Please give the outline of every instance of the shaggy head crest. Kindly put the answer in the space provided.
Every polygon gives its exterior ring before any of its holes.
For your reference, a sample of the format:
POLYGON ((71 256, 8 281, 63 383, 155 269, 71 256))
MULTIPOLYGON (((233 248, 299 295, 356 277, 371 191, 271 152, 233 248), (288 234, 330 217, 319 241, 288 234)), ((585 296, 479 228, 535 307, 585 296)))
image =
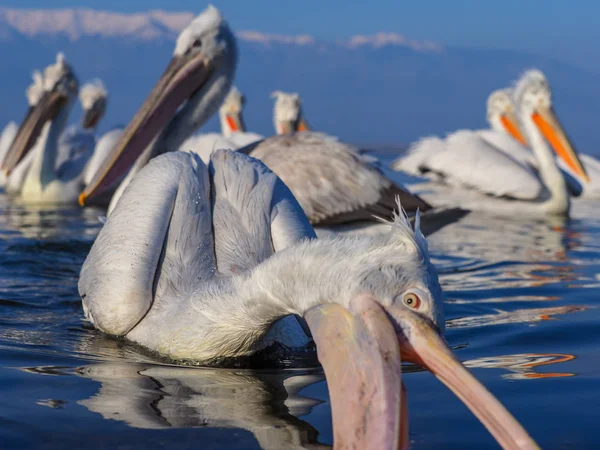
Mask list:
POLYGON ((520 105, 524 95, 530 89, 538 88, 540 90, 544 91, 550 96, 550 88, 547 80, 543 72, 537 69, 528 69, 521 76, 514 84, 513 99, 516 105, 520 105))
POLYGON ((45 90, 49 91, 53 89, 64 77, 69 76, 74 80, 76 80, 71 67, 67 62, 65 57, 63 53, 59 52, 56 57, 56 63, 47 67, 44 72, 44 86, 45 90))
POLYGON ((80 102, 82 103, 83 109, 90 109, 94 104, 96 102, 103 99, 106 99, 108 95, 107 91, 104 85, 100 79, 95 79, 91 81, 84 84, 80 90, 79 95, 80 102))
POLYGON ((399 196, 396 196, 396 202, 398 209, 393 211, 392 221, 380 217, 376 217, 380 222, 391 225, 390 238, 401 241, 409 251, 413 251, 419 255, 425 262, 429 261, 428 245, 426 239, 422 233, 420 227, 420 211, 417 210, 414 222, 414 229, 411 224, 407 214, 401 204, 399 196))
POLYGON ((183 55, 201 38, 206 35, 212 33, 216 34, 223 27, 228 28, 227 22, 225 20, 218 9, 211 4, 209 4, 207 8, 200 13, 180 34, 176 42, 176 46, 174 51, 174 55, 183 55))

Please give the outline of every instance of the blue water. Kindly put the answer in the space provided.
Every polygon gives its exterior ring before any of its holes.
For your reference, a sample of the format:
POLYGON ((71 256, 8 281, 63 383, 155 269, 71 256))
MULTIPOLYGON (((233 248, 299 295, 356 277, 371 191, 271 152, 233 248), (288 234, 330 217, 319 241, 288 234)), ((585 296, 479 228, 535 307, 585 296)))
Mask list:
MULTIPOLYGON (((327 387, 319 367, 256 370, 176 367, 157 362, 134 346, 102 335, 85 322, 77 290, 78 271, 99 229, 100 210, 71 207, 35 209, 12 204, 0 194, 0 448, 89 448, 150 449, 173 448, 233 449, 327 448, 333 440, 327 387)), ((447 339, 467 366, 507 406, 544 449, 600 449, 600 339, 600 311, 597 307, 600 279, 600 210, 591 203, 578 203, 574 209, 574 218, 567 221, 501 220, 473 213, 430 237, 430 246, 446 292, 447 339)), ((428 372, 408 371, 403 376, 407 387, 410 416, 410 438, 414 449, 498 448, 494 440, 455 396, 428 372)))

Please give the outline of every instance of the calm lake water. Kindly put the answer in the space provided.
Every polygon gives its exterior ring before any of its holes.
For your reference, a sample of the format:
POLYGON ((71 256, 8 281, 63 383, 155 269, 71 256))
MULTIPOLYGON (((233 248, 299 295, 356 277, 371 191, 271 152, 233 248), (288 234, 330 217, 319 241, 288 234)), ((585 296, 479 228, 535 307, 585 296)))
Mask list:
MULTIPOLYGON (((173 448, 232 449, 328 448, 332 441, 330 405, 322 371, 309 361, 295 368, 258 370, 174 367, 155 361, 134 346, 102 335, 85 322, 76 288, 80 267, 101 225, 97 218, 104 211, 72 207, 33 209, 11 204, 0 193, 0 449, 18 448, 71 449, 86 448, 152 449, 173 448)), ((446 292, 447 339, 474 374, 507 406, 544 449, 600 449, 600 310, 597 306, 600 289, 600 209, 592 203, 577 203, 570 221, 501 220, 473 213, 430 237, 430 246, 446 292)), ((497 448, 494 440, 460 401, 428 372, 408 371, 405 375, 410 415, 410 436, 414 449, 497 448)))

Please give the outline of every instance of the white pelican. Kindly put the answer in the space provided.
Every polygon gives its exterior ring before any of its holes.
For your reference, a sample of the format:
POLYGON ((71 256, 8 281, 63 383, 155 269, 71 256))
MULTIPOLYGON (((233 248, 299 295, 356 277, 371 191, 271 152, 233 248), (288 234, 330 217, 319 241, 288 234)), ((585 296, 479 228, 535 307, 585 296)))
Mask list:
MULTIPOLYGON (((98 79, 83 86, 79 96, 82 105, 83 115, 80 127, 70 127, 65 131, 61 132, 58 141, 58 146, 54 160, 54 170, 56 177, 64 182, 69 180, 69 184, 76 178, 82 178, 76 171, 81 170, 94 155, 95 139, 93 132, 97 124, 104 114, 106 108, 107 96, 106 90, 98 79)), ((7 193, 20 197, 34 158, 48 142, 37 138, 44 124, 42 119, 32 128, 29 119, 23 122, 20 133, 31 132, 29 140, 21 146, 17 145, 11 151, 12 163, 8 161, 6 170, 10 171, 6 188, 7 193)), ((52 190, 36 199, 33 190, 30 195, 26 195, 23 200, 28 202, 49 203, 73 203, 73 197, 66 197, 62 200, 57 199, 55 194, 50 193, 52 190)), ((29 89, 34 100, 36 95, 40 98, 44 91, 44 83, 42 75, 38 73, 29 89)), ((43 113, 40 117, 46 117, 43 113)))
POLYGON ((212 154, 210 171, 195 154, 176 152, 157 157, 135 176, 100 232, 83 265, 78 286, 86 316, 100 331, 123 337, 173 361, 206 362, 220 358, 250 355, 261 348, 261 340, 276 321, 288 315, 297 315, 313 336, 329 385, 332 408, 335 448, 391 449, 407 447, 406 400, 402 391, 401 360, 417 363, 430 370, 465 402, 504 448, 538 449, 527 433, 509 413, 458 361, 440 334, 444 327, 442 292, 417 219, 414 231, 403 213, 396 215, 386 234, 348 238, 318 239, 289 189, 264 164, 241 153, 221 150, 212 154))
POLYGON ((585 173, 578 156, 559 123, 553 111, 551 93, 545 80, 523 77, 516 84, 514 93, 517 116, 526 139, 530 144, 539 168, 536 173, 527 163, 519 161, 509 154, 508 147, 515 146, 526 152, 518 142, 505 133, 488 130, 483 132, 463 130, 451 134, 444 140, 435 137, 425 138, 411 145, 407 154, 392 163, 394 169, 428 177, 434 181, 423 186, 429 192, 422 192, 423 197, 433 204, 459 205, 465 209, 484 210, 501 215, 568 215, 570 206, 569 195, 564 178, 556 163, 552 150, 548 146, 549 142, 557 155, 584 177, 585 173))
MULTIPOLYGON (((27 121, 33 110, 44 93, 43 78, 40 71, 36 70, 32 74, 32 83, 26 90, 26 95, 28 102, 28 109, 22 123, 27 121)), ((0 168, 4 167, 11 146, 19 134, 19 127, 15 122, 10 122, 5 128, 0 139, 0 168)), ((24 177, 29 163, 27 162, 13 178, 12 183, 20 189, 21 181, 24 177)), ((6 186, 9 181, 7 176, 4 170, 0 170, 0 187, 6 186)), ((11 187, 9 184, 6 191, 11 191, 11 187)))
POLYGON ((78 82, 71 68, 66 61, 63 55, 59 53, 55 64, 48 66, 44 73, 44 93, 32 112, 21 126, 20 135, 15 140, 7 156, 4 167, 8 173, 17 166, 29 149, 31 149, 31 162, 27 170, 19 196, 22 201, 33 203, 69 203, 76 202, 78 193, 83 187, 82 175, 87 158, 80 158, 65 162, 57 169, 56 160, 59 149, 59 140, 78 92, 78 82), (29 144, 37 139, 37 143, 33 147, 29 144))
POLYGON ((95 130, 98 124, 105 114, 107 106, 108 94, 104 85, 98 78, 84 84, 79 91, 79 98, 83 113, 81 121, 78 126, 70 126, 62 133, 59 142, 59 153, 57 156, 56 166, 57 170, 65 162, 81 157, 88 159, 93 158, 96 145, 95 130))
MULTIPOLYGON (((579 154, 581 162, 586 174, 582 174, 578 167, 568 162, 568 159, 558 158, 557 162, 559 166, 563 171, 569 189, 574 196, 585 198, 600 198, 600 161, 592 156, 585 154, 579 154)), ((528 70, 522 77, 524 83, 544 83, 550 88, 545 76, 540 70, 528 70)), ((509 154, 514 157, 520 160, 529 157, 528 163, 537 169, 537 161, 533 158, 531 152, 523 152, 522 149, 514 151, 509 154)), ((518 129, 514 132, 511 132, 505 128, 497 128, 501 131, 508 131, 511 135, 526 145, 523 139, 519 139, 518 135, 521 134, 518 129)))
POLYGON ((276 133, 280 135, 291 133, 297 131, 309 131, 310 129, 304 117, 301 100, 298 93, 290 93, 277 90, 271 93, 271 97, 275 99, 273 115, 274 125, 276 133))
POLYGON ((165 71, 123 133, 119 140, 79 197, 80 205, 107 200, 107 193, 119 186, 113 196, 112 205, 116 203, 131 179, 150 159, 162 153, 179 149, 185 140, 189 137, 216 112, 230 89, 237 65, 237 47, 234 35, 217 9, 211 5, 196 17, 179 35, 172 58, 165 71), (126 177, 119 183, 126 172, 126 177))
POLYGON ((219 111, 222 132, 224 136, 235 143, 238 147, 243 147, 256 141, 264 139, 264 136, 246 130, 245 122, 242 115, 243 108, 246 102, 245 97, 235 86, 232 86, 219 111))

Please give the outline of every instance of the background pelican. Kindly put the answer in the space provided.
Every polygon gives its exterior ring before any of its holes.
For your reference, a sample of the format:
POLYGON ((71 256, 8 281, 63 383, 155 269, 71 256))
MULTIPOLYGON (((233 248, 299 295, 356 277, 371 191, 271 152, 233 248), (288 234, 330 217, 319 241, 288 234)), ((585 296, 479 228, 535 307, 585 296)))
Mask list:
POLYGON ((81 194, 79 200, 82 205, 100 201, 109 202, 111 190, 116 189, 109 207, 110 212, 132 178, 150 159, 165 152, 178 150, 189 137, 216 112, 230 89, 237 65, 237 48, 234 36, 227 23, 216 8, 209 6, 192 21, 179 35, 172 58, 165 71, 104 161, 81 194), (120 182, 126 172, 127 177, 120 182))
POLYGON ((63 55, 59 53, 55 64, 48 66, 44 72, 44 92, 36 107, 21 126, 20 135, 14 142, 6 158, 5 169, 10 172, 22 161, 28 150, 32 149, 31 162, 25 176, 19 197, 22 201, 32 203, 73 203, 83 185, 82 176, 87 158, 80 158, 63 163, 57 170, 56 161, 59 150, 59 140, 78 92, 78 82, 71 68, 66 61, 63 55), (29 145, 37 140, 36 146, 29 145))
POLYGON ((246 130, 246 126, 242 114, 246 100, 244 95, 234 86, 232 86, 219 111, 220 122, 223 135, 234 142, 239 148, 260 140, 264 138, 264 136, 246 130))
POLYGON ((290 133, 296 131, 309 131, 310 129, 304 117, 301 100, 298 93, 290 93, 277 90, 271 93, 271 97, 275 99, 273 115, 275 131, 280 135, 290 133))
POLYGON ((290 313, 303 317, 312 334, 329 383, 336 448, 397 449, 408 445, 407 427, 401 421, 407 410, 400 379, 400 358, 426 366, 462 398, 505 448, 538 448, 534 442, 502 405, 461 365, 439 334, 444 325, 441 289, 417 221, 414 232, 404 214, 397 215, 385 235, 357 238, 317 239, 304 214, 287 187, 260 162, 237 152, 219 151, 212 155, 210 172, 197 155, 177 152, 155 158, 134 178, 98 236, 81 270, 79 289, 86 317, 99 329, 110 334, 123 336, 172 360, 203 361, 248 355, 261 348, 261 341, 273 323, 290 313))
POLYGON ((82 157, 87 160, 91 158, 95 152, 96 142, 95 131, 98 124, 105 114, 108 100, 108 93, 103 83, 98 78, 84 84, 79 91, 79 98, 83 113, 80 124, 69 126, 61 135, 59 142, 59 153, 57 157, 56 165, 57 169, 64 163, 70 160, 82 157))
MULTIPOLYGON (((96 167, 87 163, 91 159, 102 159, 102 148, 98 146, 99 152, 95 153, 95 139, 93 132, 96 126, 105 113, 107 101, 107 92, 103 85, 98 79, 83 86, 79 93, 83 114, 80 126, 71 126, 60 134, 54 165, 54 170, 59 178, 76 176, 75 171, 86 165, 86 174, 96 167)), ((39 138, 34 129, 29 143, 36 142, 32 146, 26 145, 19 161, 10 172, 7 181, 6 191, 13 195, 19 196, 22 192, 25 180, 30 170, 34 156, 46 142, 39 138)), ((33 96, 41 96, 44 92, 44 83, 42 75, 38 74, 30 89, 33 96)), ((28 199, 29 202, 48 202, 41 196, 38 200, 28 199)), ((72 203, 73 199, 66 198, 64 203, 72 203)), ((50 203, 63 203, 53 198, 50 203)), ((40 131, 43 123, 38 126, 40 131)), ((26 126, 21 129, 26 131, 26 126)))
MULTIPOLYGON (((556 164, 554 155, 548 145, 548 141, 556 154, 584 176, 586 176, 577 154, 554 115, 550 90, 545 81, 526 75, 517 82, 514 93, 517 116, 526 139, 530 144, 539 168, 536 173, 524 159, 529 157, 526 150, 506 133, 489 130, 482 132, 463 130, 451 134, 444 140, 435 137, 425 138, 411 145, 407 154, 394 162, 391 167, 416 175, 422 175, 434 180, 421 188, 430 190, 422 195, 433 204, 460 204, 463 208, 484 210, 503 215, 525 214, 530 215, 568 215, 570 204, 565 180, 556 164), (522 154, 525 158, 515 158, 511 149, 522 154)), ((505 124, 511 122, 510 111, 504 110, 502 127, 509 128, 505 124)))
MULTIPOLYGON (((558 158, 557 162, 564 174, 569 189, 572 195, 584 198, 600 198, 600 161, 590 155, 584 154, 580 154, 581 163, 586 173, 582 174, 578 167, 562 158, 558 158)), ((537 160, 532 157, 532 153, 526 151, 521 147, 510 146, 506 149, 511 152, 509 154, 520 161, 526 161, 528 164, 537 169, 537 160)), ((540 83, 544 83, 550 88, 545 76, 540 70, 529 70, 522 75, 523 82, 540 83)), ((523 134, 517 129, 514 133, 506 128, 498 127, 497 121, 491 122, 494 128, 502 132, 506 132, 526 145, 524 138, 518 138, 523 134)), ((509 97, 507 101, 512 101, 509 97)), ((498 91, 505 92, 508 90, 498 91)))

